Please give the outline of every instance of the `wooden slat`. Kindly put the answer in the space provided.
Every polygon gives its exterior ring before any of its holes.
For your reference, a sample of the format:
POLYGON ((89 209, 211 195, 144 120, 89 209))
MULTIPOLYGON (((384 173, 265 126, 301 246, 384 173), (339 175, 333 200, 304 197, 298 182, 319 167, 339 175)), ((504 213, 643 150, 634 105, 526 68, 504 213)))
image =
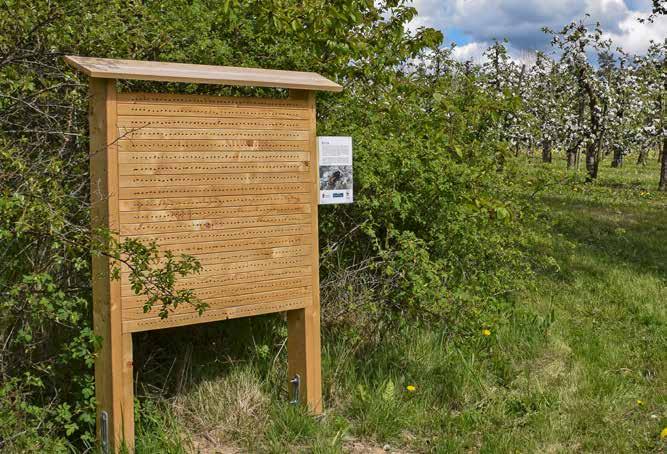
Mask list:
POLYGON ((120 228, 121 235, 126 236, 135 236, 159 233, 172 233, 179 232, 229 230, 252 227, 285 225, 302 224, 308 222, 310 214, 298 214, 296 215, 254 216, 233 218, 211 219, 180 221, 173 221, 152 223, 132 224, 122 224, 120 228))
MULTIPOLYGON (((285 279, 296 278, 306 276, 311 276, 312 271, 312 267, 308 266, 301 267, 283 268, 276 269, 233 274, 222 274, 200 277, 193 279, 181 279, 176 281, 174 289, 196 289, 225 286, 229 285, 247 283, 260 282, 277 279, 285 279)), ((134 296, 134 292, 129 284, 123 284, 121 290, 123 297, 134 296)))
POLYGON ((209 106, 213 105, 235 107, 256 107, 293 108, 309 109, 308 103, 304 100, 284 98, 266 98, 233 96, 229 97, 211 95, 189 94, 163 93, 127 92, 118 94, 117 100, 119 104, 125 103, 142 104, 152 104, 205 105, 209 106))
POLYGON ((264 303, 255 305, 239 306, 217 310, 207 311, 200 316, 195 313, 191 314, 175 315, 166 319, 153 318, 123 322, 123 330, 127 333, 187 325, 208 322, 252 316, 282 311, 294 310, 307 307, 312 304, 312 297, 307 297, 273 303, 264 303))
MULTIPOLYGON (((243 250, 204 254, 195 256, 201 265, 205 267, 209 265, 247 261, 253 261, 279 258, 296 257, 308 255, 310 249, 308 245, 298 246, 278 248, 271 248, 252 250, 243 250)), ((121 268, 122 272, 130 272, 129 264, 122 263, 121 268)), ((167 259, 163 258, 155 262, 154 266, 163 266, 167 259)))
MULTIPOLYGON (((131 236, 139 239, 153 240, 162 246, 177 247, 184 244, 195 243, 204 243, 255 238, 272 237, 277 237, 289 235, 305 235, 311 233, 312 226, 307 224, 298 224, 296 225, 287 225, 273 226, 216 231, 190 232, 185 232, 158 234, 152 234, 145 238, 139 237, 135 235, 131 236)), ((120 236, 121 242, 128 236, 120 236)))
MULTIPOLYGON (((312 278, 308 275, 293 278, 283 279, 264 280, 256 282, 243 283, 195 289, 195 296, 203 300, 211 298, 230 297, 247 294, 293 288, 302 287, 309 287, 312 278)), ((131 294, 128 296, 123 296, 122 301, 123 308, 136 307, 142 307, 147 298, 144 296, 131 294)))
POLYGON ((312 199, 310 193, 294 193, 290 194, 271 194, 249 195, 205 197, 150 199, 120 200, 120 212, 137 211, 160 210, 182 210, 199 209, 221 207, 242 207, 248 205, 254 206, 259 205, 273 205, 310 203, 312 199))
POLYGON ((260 140, 200 140, 196 139, 186 140, 147 140, 122 138, 117 142, 118 152, 189 152, 227 152, 231 151, 235 152, 252 151, 258 152, 262 151, 267 152, 309 152, 308 142, 302 141, 260 140))
POLYGON ((119 164, 119 172, 121 176, 144 175, 176 175, 246 173, 250 172, 255 173, 283 173, 306 172, 310 170, 309 162, 274 162, 263 160, 262 162, 246 163, 177 163, 171 164, 167 163, 153 164, 119 164))
POLYGON ((128 212, 122 212, 120 215, 120 224, 126 224, 153 223, 157 222, 184 221, 212 219, 251 216, 271 216, 289 214, 303 214, 312 212, 310 204, 282 204, 280 205, 262 205, 256 206, 248 205, 233 207, 169 210, 138 211, 128 212))
POLYGON ((153 116, 120 116, 118 120, 118 127, 125 130, 142 129, 148 128, 152 129, 156 128, 161 129, 167 128, 176 130, 183 129, 228 129, 251 130, 307 130, 309 125, 309 120, 275 119, 255 118, 251 119, 219 117, 191 117, 185 118, 153 116))
MULTIPOLYGON (((204 300, 209 306, 207 310, 214 310, 228 307, 248 305, 263 303, 270 303, 297 298, 306 297, 313 290, 308 286, 264 292, 254 292, 243 295, 232 296, 228 296, 217 298, 209 298, 204 300)), ((123 320, 132 320, 157 316, 157 308, 162 304, 159 302, 147 313, 144 312, 142 303, 132 304, 123 300, 123 320)), ((189 304, 183 304, 170 311, 170 316, 176 314, 191 313, 195 312, 194 306, 189 304)))
MULTIPOLYGON (((209 277, 216 276, 223 274, 228 275, 288 268, 300 267, 310 265, 310 257, 306 256, 300 256, 298 257, 288 257, 264 260, 248 261, 237 262, 217 264, 207 264, 202 267, 202 271, 198 274, 178 279, 183 284, 209 277)), ((121 272, 121 285, 129 285, 129 272, 121 272)))
POLYGON ((171 164, 192 163, 200 165, 205 165, 209 163, 224 163, 230 166, 236 163, 258 163, 272 162, 276 163, 285 162, 310 162, 310 153, 306 152, 292 151, 252 152, 239 151, 235 152, 204 152, 190 151, 188 152, 147 152, 143 153, 129 152, 118 153, 118 159, 121 165, 131 164, 135 166, 141 164, 150 164, 158 166, 163 166, 171 164))
POLYGON ((164 129, 142 128, 137 129, 131 128, 118 128, 118 135, 125 140, 239 140, 271 140, 294 141, 302 141, 306 139, 308 135, 306 131, 292 130, 251 130, 229 129, 164 129))
POLYGON ((243 239, 235 240, 227 240, 223 242, 208 242, 184 244, 158 244, 158 248, 160 252, 170 251, 176 255, 184 254, 193 255, 200 258, 210 255, 228 251, 254 250, 284 247, 307 245, 312 244, 312 235, 292 235, 288 236, 243 239))
POLYGON ((203 197, 226 196, 256 194, 265 194, 308 193, 309 183, 284 183, 282 184, 231 185, 221 186, 217 185, 199 186, 169 187, 144 187, 120 188, 119 193, 119 198, 123 200, 132 199, 143 199, 179 197, 203 197))
POLYGON ((119 184, 121 188, 144 187, 150 187, 154 188, 166 186, 166 187, 183 186, 189 187, 193 186, 216 185, 252 185, 275 184, 308 182, 312 181, 312 177, 309 173, 301 172, 291 172, 293 173, 275 174, 260 174, 252 173, 230 174, 213 174, 203 175, 199 174, 187 175, 143 175, 119 176, 119 184))
POLYGON ((316 73, 308 72, 253 68, 190 64, 166 62, 98 58, 79 56, 66 56, 64 61, 92 77, 116 79, 151 80, 155 81, 196 83, 267 87, 310 90, 341 91, 342 87, 334 82, 316 73))
POLYGON ((302 109, 294 109, 263 107, 247 107, 243 106, 237 107, 219 106, 169 104, 145 104, 118 104, 118 112, 119 116, 150 116, 173 117, 217 117, 251 119, 257 118, 276 119, 305 120, 309 118, 310 111, 302 109))

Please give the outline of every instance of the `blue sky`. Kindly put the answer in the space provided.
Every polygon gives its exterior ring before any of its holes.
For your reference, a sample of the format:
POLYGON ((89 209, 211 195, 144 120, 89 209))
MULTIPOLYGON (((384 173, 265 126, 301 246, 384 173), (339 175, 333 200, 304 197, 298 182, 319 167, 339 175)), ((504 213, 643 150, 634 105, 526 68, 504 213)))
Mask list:
POLYGON ((446 43, 457 43, 455 57, 463 60, 468 59, 479 60, 486 48, 494 38, 510 40, 510 53, 517 59, 536 50, 545 50, 548 46, 548 39, 541 30, 544 25, 557 30, 570 21, 583 18, 586 13, 591 14, 590 22, 600 21, 606 33, 615 43, 631 53, 643 54, 651 40, 663 40, 667 34, 667 18, 662 17, 652 24, 640 24, 636 18, 649 16, 651 0, 412 0, 420 15, 412 22, 411 27, 428 26, 444 31, 446 43))

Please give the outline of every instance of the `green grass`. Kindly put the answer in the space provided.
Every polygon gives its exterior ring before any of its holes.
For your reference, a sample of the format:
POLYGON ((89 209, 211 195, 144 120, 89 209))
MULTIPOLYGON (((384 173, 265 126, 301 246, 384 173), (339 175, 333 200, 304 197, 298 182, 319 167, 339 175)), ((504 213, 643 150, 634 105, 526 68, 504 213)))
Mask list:
POLYGON ((286 403, 284 332, 275 332, 275 316, 229 322, 203 328, 205 343, 187 347, 188 330, 144 335, 144 340, 158 345, 153 356, 141 359, 145 371, 137 438, 138 452, 374 452, 387 446, 395 452, 665 452, 667 444, 658 437, 667 420, 667 196, 657 193, 657 166, 637 167, 631 164, 622 169, 602 169, 600 181, 586 186, 555 163, 557 182, 541 195, 550 209, 544 224, 553 222, 552 237, 533 252, 553 256, 557 267, 539 272, 534 288, 521 294, 462 341, 452 342, 446 328, 412 327, 388 335, 380 347, 353 346, 335 333, 325 333, 323 360, 326 413, 317 419, 286 403), (491 330, 491 336, 482 336, 484 326, 491 330), (406 385, 414 385, 417 391, 407 392, 406 385))

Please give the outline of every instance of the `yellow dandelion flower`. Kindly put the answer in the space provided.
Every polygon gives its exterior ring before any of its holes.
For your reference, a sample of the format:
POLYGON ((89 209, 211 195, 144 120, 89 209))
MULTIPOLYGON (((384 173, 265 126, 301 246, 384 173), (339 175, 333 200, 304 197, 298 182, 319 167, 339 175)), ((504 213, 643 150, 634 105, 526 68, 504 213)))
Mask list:
POLYGON ((413 385, 409 385, 406 387, 407 391, 411 392, 415 392, 416 391, 416 387, 413 385))
POLYGON ((636 401, 637 405, 642 406, 644 405, 644 402, 642 400, 638 400, 636 401))
POLYGON ((667 438, 667 427, 666 427, 661 431, 660 436, 660 438, 663 439, 667 438))
POLYGON ((483 329, 482 331, 482 335, 487 337, 491 335, 491 331, 488 329, 483 329))

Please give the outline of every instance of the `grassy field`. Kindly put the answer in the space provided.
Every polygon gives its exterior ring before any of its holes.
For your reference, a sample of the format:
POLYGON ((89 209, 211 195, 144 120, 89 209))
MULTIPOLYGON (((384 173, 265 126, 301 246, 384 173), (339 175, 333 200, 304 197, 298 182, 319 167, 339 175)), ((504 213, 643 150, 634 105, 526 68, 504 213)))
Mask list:
POLYGON ((487 320, 464 341, 452 342, 445 331, 414 327, 388 336, 380 348, 353 348, 354 343, 330 333, 325 337, 323 359, 326 413, 317 420, 286 403, 284 333, 271 331, 271 318, 248 319, 207 327, 205 346, 171 340, 187 337, 187 330, 148 335, 158 346, 148 358, 137 358, 142 364, 140 382, 141 410, 137 410, 137 452, 506 452, 665 452, 667 443, 659 434, 667 425, 667 195, 657 193, 657 166, 637 167, 632 163, 621 169, 602 168, 600 181, 590 186, 579 182, 557 164, 557 181, 542 195, 549 208, 548 218, 554 221, 553 241, 534 252, 554 256, 557 267, 540 273, 533 289, 516 296, 512 305, 487 320))

